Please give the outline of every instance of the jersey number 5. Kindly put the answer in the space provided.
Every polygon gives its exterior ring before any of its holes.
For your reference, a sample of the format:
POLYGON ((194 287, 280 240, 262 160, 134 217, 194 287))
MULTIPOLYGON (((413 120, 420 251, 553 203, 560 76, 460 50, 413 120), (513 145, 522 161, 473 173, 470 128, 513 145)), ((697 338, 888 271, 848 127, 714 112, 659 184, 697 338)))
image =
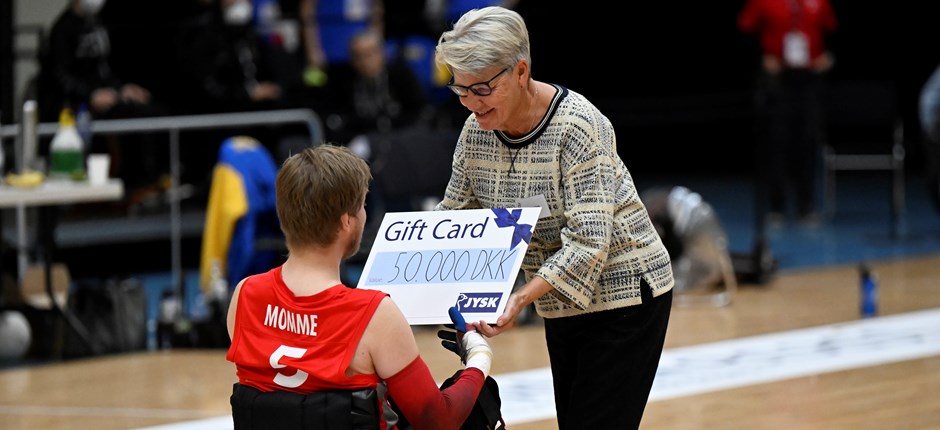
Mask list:
MULTIPOLYGON (((293 358, 299 358, 303 356, 306 351, 306 349, 292 347, 281 345, 274 352, 269 359, 270 364, 272 368, 277 369, 286 367, 286 365, 279 363, 280 359, 285 356, 293 358)), ((303 384, 307 379, 309 375, 305 371, 297 370, 295 374, 289 376, 279 372, 274 378, 274 382, 280 386, 288 388, 295 388, 303 384)))

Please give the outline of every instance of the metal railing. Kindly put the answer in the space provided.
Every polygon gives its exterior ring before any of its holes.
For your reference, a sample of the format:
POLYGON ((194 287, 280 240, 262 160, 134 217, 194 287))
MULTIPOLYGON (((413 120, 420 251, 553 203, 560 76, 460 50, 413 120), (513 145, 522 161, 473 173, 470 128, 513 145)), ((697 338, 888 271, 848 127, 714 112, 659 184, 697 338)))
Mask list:
MULTIPOLYGON (((179 187, 181 169, 180 160, 180 132, 184 131, 249 127, 256 126, 294 124, 306 124, 312 143, 322 143, 324 136, 322 122, 316 113, 309 109, 287 109, 281 110, 155 117, 127 119, 101 120, 92 121, 91 130, 93 134, 107 134, 111 135, 165 132, 169 134, 169 157, 171 182, 168 192, 170 210, 171 248, 171 267, 174 289, 177 293, 180 309, 184 309, 185 301, 184 281, 182 266, 182 228, 179 187)), ((45 137, 54 135, 58 128, 58 123, 51 122, 32 125, 11 124, 0 127, 0 146, 5 138, 17 138, 17 146, 24 140, 32 139, 34 143, 37 137, 45 137), (33 128, 35 136, 23 136, 21 130, 33 128)), ((25 216, 25 210, 17 210, 18 220, 25 216)), ((18 158, 22 156, 22 148, 16 150, 18 158)), ((18 223, 20 230, 24 225, 18 223)))

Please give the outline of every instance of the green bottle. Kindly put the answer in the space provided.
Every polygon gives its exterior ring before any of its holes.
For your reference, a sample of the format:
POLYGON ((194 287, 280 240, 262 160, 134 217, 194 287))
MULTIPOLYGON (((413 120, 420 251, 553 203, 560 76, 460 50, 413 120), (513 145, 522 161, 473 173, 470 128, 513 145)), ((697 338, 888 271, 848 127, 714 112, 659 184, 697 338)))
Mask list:
POLYGON ((84 169, 83 141, 75 126, 75 118, 70 108, 65 108, 60 112, 59 123, 59 128, 53 138, 50 147, 50 160, 49 177, 55 179, 68 179, 79 180, 84 179, 85 174, 84 169))

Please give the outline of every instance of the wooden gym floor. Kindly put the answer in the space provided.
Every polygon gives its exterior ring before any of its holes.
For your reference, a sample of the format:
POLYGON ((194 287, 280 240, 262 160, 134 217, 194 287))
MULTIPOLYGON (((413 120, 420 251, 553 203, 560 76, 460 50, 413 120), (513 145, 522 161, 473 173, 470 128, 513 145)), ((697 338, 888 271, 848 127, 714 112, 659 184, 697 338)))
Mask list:
MULTIPOLYGON (((674 306, 661 369, 641 429, 752 430, 881 429, 940 429, 940 327, 937 316, 940 305, 940 216, 913 200, 909 236, 891 244, 869 236, 872 248, 889 248, 891 256, 866 252, 858 245, 847 258, 839 244, 884 228, 884 219, 871 219, 845 235, 827 224, 818 233, 824 243, 783 243, 806 238, 787 230, 770 235, 775 247, 789 252, 804 247, 809 254, 822 248, 840 255, 814 258, 826 264, 786 264, 800 258, 783 255, 782 266, 765 285, 741 284, 730 305, 717 307, 708 305, 674 306), (695 354, 725 354, 713 362, 734 367, 736 359, 756 364, 746 369, 749 376, 728 385, 663 395, 659 382, 671 381, 680 385, 709 379, 718 365, 685 368, 686 374, 661 374, 678 369, 695 354), (859 281, 856 263, 860 258, 870 262, 879 283, 879 316, 867 319, 859 318, 859 281), (769 353, 742 360, 734 348, 757 344, 772 335, 779 347, 806 356, 796 362, 769 353), (843 337, 843 356, 828 340, 811 345, 799 344, 803 332, 823 327, 836 332, 861 333, 859 338, 843 337), (908 331, 893 324, 894 318, 927 322, 928 326, 908 331), (876 357, 843 365, 826 365, 841 360, 849 363, 853 357, 876 357), (779 372, 788 366, 802 369, 790 374, 779 372), (914 253, 900 250, 913 243, 914 253)), ((228 396, 236 376, 222 349, 178 349, 106 356, 31 366, 11 367, 0 371, 0 429, 177 429, 202 430, 230 428, 228 396)), ((495 352, 494 376, 501 384, 505 407, 545 397, 547 392, 513 382, 525 371, 535 371, 544 387, 548 363, 540 320, 490 340, 495 352)), ((439 345, 432 327, 415 327, 422 354, 438 381, 448 377, 459 366, 456 357, 439 345)), ((553 417, 521 418, 518 410, 504 410, 511 430, 555 430, 553 417)), ((731 235, 747 222, 729 216, 731 235)), ((550 401, 540 401, 540 409, 552 408, 550 401)), ((719 213, 730 210, 718 202, 719 213)), ((847 223, 855 222, 849 213, 847 223)))

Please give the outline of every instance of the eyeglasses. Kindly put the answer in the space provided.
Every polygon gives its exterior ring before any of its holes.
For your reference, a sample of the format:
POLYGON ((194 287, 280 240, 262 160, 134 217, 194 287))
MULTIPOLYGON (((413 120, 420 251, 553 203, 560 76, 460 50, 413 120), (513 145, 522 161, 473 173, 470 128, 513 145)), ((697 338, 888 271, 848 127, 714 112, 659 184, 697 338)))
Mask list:
POLYGON ((487 96, 491 94, 493 89, 490 85, 490 83, 502 74, 510 70, 510 68, 505 68, 488 81, 476 83, 466 86, 458 85, 453 83, 453 77, 447 85, 447 87, 460 97, 465 97, 469 95, 469 92, 473 92, 476 96, 487 96))

